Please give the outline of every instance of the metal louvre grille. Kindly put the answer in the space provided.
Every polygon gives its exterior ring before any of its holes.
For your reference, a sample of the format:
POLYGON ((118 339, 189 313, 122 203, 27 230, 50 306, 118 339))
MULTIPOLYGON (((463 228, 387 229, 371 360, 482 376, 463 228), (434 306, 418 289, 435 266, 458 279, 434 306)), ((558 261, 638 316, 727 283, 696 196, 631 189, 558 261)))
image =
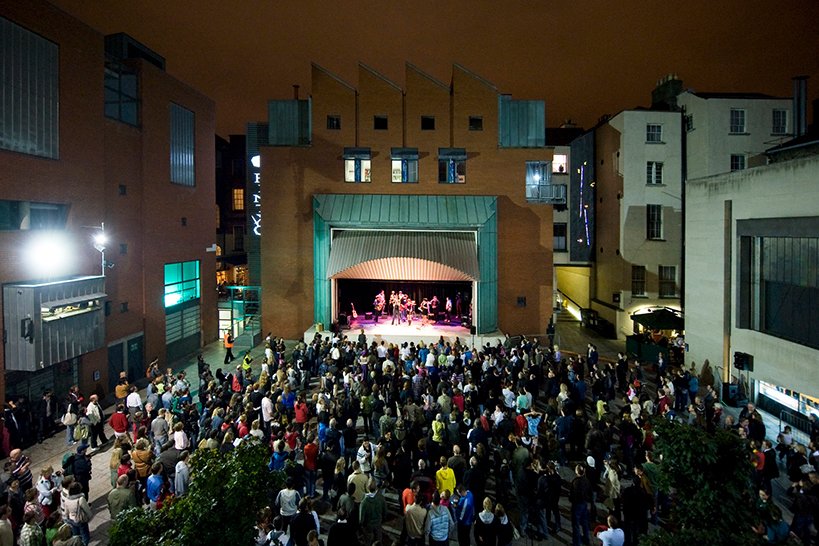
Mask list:
POLYGON ((23 153, 57 159, 59 155, 59 50, 57 45, 0 16, 0 148, 23 153))
POLYGON ((193 112, 179 105, 171 103, 170 108, 170 160, 171 182, 182 185, 195 186, 195 117, 193 112))
POLYGON ((197 304, 166 315, 166 345, 189 337, 198 334, 200 330, 200 305, 197 304))

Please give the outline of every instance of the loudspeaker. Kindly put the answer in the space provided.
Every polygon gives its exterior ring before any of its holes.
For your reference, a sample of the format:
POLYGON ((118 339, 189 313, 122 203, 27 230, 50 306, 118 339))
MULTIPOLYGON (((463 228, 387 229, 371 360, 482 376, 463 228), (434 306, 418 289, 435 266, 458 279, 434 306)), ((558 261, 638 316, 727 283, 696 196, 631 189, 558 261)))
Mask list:
POLYGON ((470 334, 472 335, 476 335, 477 331, 476 330, 476 326, 472 325, 470 327, 470 334))
POLYGON ((745 371, 753 371, 754 364, 753 355, 741 352, 734 352, 733 366, 736 370, 745 371))

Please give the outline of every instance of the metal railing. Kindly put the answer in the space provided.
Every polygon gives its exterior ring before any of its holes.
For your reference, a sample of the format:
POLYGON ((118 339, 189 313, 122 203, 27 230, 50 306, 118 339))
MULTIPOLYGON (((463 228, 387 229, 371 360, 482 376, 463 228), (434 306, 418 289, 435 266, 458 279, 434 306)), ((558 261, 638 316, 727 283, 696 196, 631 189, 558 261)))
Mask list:
POLYGON ((787 410, 781 410, 779 413, 779 433, 783 431, 785 425, 790 425, 792 430, 793 440, 798 443, 807 446, 810 440, 810 436, 811 424, 808 418, 800 414, 787 410))
POLYGON ((567 184, 540 184, 536 185, 526 185, 526 198, 528 202, 533 203, 553 204, 560 205, 565 205, 567 200, 567 184))

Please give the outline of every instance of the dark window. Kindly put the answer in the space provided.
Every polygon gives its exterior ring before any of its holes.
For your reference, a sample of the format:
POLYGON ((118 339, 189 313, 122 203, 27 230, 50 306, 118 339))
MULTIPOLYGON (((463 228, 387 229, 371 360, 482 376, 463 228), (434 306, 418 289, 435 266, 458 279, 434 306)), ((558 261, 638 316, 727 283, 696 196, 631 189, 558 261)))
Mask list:
POLYGON ((677 297, 676 272, 676 266, 660 266, 659 267, 659 297, 677 297))
POLYGON ((68 208, 67 205, 42 203, 30 203, 30 229, 34 230, 39 229, 47 230, 58 229, 64 229, 66 224, 68 208))
POLYGON ((119 195, 122 196, 127 195, 127 186, 123 184, 120 184, 119 187, 119 195))
POLYGON ((567 223, 555 223, 553 227, 553 250, 556 252, 567 252, 567 223))
POLYGON ((482 116, 469 116, 469 123, 468 127, 469 131, 483 131, 483 120, 482 116))
POLYGON ((327 130, 341 130, 341 115, 327 115, 327 130))
POLYGON ((662 205, 647 204, 646 207, 646 216, 647 220, 646 229, 646 238, 649 239, 658 240, 663 238, 662 221, 662 205))
POLYGON ((632 275, 631 288, 632 296, 645 296, 646 288, 646 270, 645 266, 632 265, 632 275))
POLYGON ((106 117, 113 119, 135 126, 139 124, 139 99, 138 94, 139 83, 138 74, 132 69, 112 58, 107 58, 105 64, 104 90, 105 98, 104 112, 106 117))
POLYGON ((439 183, 448 183, 452 184, 461 183, 465 183, 465 174, 466 160, 452 159, 439 159, 439 183))
POLYGON ((107 299, 104 303, 104 312, 105 316, 110 316, 112 309, 111 301, 107 299))
POLYGON ((373 118, 373 126, 374 130, 388 130, 388 117, 385 115, 375 115, 373 118))
POLYGON ((421 131, 430 131, 435 130, 435 116, 421 116, 421 131))
POLYGON ((125 243, 121 243, 120 246, 120 254, 122 255, 126 255, 128 251, 128 245, 125 243))
POLYGON ((195 186, 195 116, 194 112, 174 103, 170 103, 170 171, 172 183, 188 186, 195 186))
POLYGON ((121 302, 120 307, 120 311, 121 313, 125 313, 128 312, 128 303, 126 300, 125 302, 121 302))

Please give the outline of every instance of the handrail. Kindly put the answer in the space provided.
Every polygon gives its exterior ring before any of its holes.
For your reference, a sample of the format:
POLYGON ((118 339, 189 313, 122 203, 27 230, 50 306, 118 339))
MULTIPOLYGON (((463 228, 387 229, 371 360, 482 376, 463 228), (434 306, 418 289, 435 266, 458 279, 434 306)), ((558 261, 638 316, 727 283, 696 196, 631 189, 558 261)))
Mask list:
POLYGON ((787 425, 791 425, 794 440, 801 444, 806 445, 810 442, 810 422, 807 418, 788 410, 784 410, 784 409, 779 411, 779 432, 781 433, 783 429, 783 420, 787 425))

